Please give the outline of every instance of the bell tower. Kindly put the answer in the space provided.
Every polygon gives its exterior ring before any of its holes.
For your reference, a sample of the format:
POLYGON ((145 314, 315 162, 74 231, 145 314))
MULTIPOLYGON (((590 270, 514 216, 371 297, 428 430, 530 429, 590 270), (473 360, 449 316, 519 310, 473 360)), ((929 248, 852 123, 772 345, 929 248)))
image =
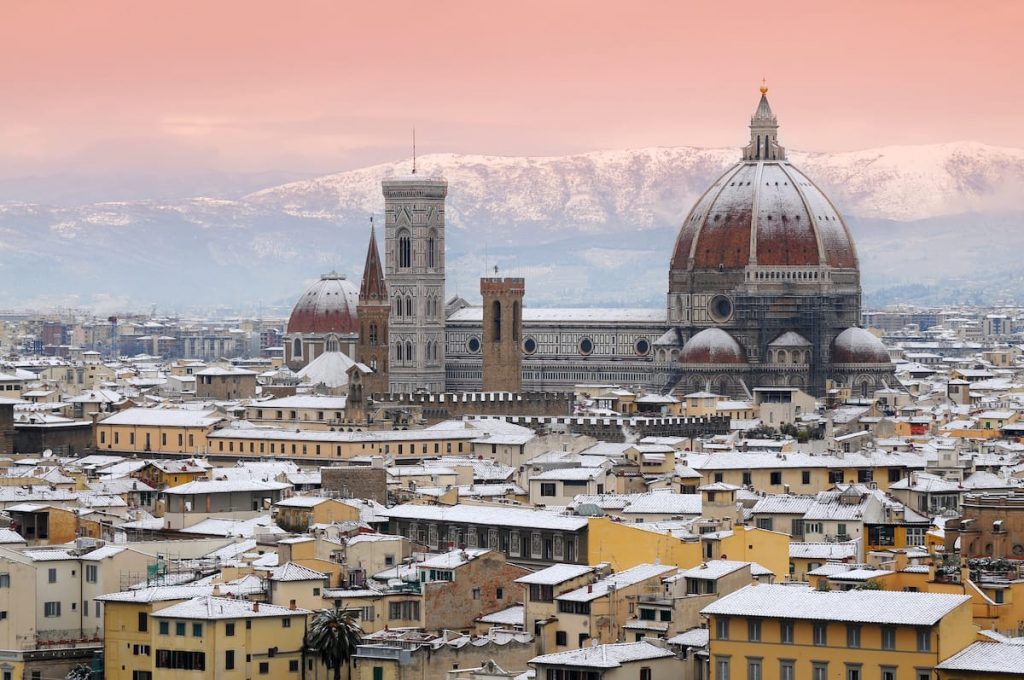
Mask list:
POLYGON ((448 183, 443 179, 417 175, 414 170, 412 174, 383 180, 382 187, 385 200, 386 221, 385 268, 390 299, 389 332, 390 349, 389 372, 389 391, 404 393, 423 391, 438 393, 445 390, 445 201, 448 183))
POLYGON ((376 242, 375 227, 371 217, 371 231, 366 259, 363 272, 357 307, 357 317, 359 321, 359 335, 355 358, 373 372, 364 376, 362 382, 362 388, 367 396, 388 392, 389 325, 390 301, 376 242))
POLYGON ((522 324, 522 304, 525 292, 525 280, 521 278, 494 278, 481 278, 480 287, 483 303, 482 384, 483 391, 501 391, 517 393, 522 390, 522 351, 521 346, 522 324))

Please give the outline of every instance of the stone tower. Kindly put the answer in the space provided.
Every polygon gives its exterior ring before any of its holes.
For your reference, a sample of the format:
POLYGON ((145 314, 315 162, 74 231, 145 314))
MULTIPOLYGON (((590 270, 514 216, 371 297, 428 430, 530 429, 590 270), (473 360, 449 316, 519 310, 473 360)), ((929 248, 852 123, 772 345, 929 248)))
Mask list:
POLYGON ((385 268, 390 298, 389 331, 390 336, 389 387, 392 392, 442 392, 445 388, 445 251, 444 243, 446 180, 416 175, 414 170, 413 174, 383 180, 382 187, 385 200, 386 224, 385 268))
POLYGON ((389 317, 391 305, 377 246, 374 226, 371 219, 371 234, 359 294, 357 309, 357 316, 359 323, 359 335, 355 359, 374 371, 363 378, 362 387, 367 395, 386 393, 389 389, 388 375, 389 343, 389 317))
POLYGON ((522 324, 522 304, 525 292, 525 282, 523 278, 495 278, 481 278, 480 287, 483 303, 482 382, 483 391, 504 391, 518 393, 522 387, 522 351, 521 346, 522 324))

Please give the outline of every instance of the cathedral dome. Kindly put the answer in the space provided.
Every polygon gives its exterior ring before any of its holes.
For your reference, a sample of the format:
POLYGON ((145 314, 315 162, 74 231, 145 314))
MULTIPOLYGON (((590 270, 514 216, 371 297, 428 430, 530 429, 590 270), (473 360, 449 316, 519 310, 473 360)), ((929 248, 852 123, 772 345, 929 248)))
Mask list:
POLYGON ((679 361, 684 364, 747 364, 746 354, 738 342, 727 332, 718 328, 708 328, 701 331, 689 339, 685 344, 680 354, 679 361))
POLYGON ((354 286, 342 276, 333 272, 323 276, 303 293, 293 308, 286 329, 287 333, 317 334, 330 333, 348 334, 358 332, 357 312, 358 292, 354 286))
MULTIPOLYGON (((858 266, 855 247, 847 225, 827 196, 805 175, 786 160, 785 150, 776 140, 777 121, 763 92, 758 108, 751 120, 751 141, 744 151, 742 160, 719 177, 694 206, 679 231, 670 266, 675 271, 743 269, 748 266, 771 267, 826 267, 855 270, 858 266)), ((822 282, 804 273, 786 277, 816 283, 822 282)))
POLYGON ((844 330, 834 339, 831 357, 834 364, 888 364, 891 360, 888 352, 884 345, 875 335, 864 329, 857 327, 852 327, 844 330))

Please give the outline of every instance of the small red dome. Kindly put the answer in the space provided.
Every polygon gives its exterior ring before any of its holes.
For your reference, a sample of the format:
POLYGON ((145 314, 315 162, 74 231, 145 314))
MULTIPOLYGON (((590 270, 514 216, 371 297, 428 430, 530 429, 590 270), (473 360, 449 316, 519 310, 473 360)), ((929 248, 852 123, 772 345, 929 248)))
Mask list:
POLYGON ((747 364, 746 353, 738 342, 727 332, 718 328, 708 328, 699 332, 686 342, 681 352, 679 362, 685 364, 747 364))
POLYGON ((889 354, 883 343, 875 335, 864 329, 856 327, 851 327, 841 332, 834 340, 831 357, 832 363, 837 364, 886 364, 891 362, 889 354))
POLYGON ((295 305, 289 318, 286 333, 318 334, 331 333, 347 334, 358 332, 357 308, 358 292, 355 287, 343 277, 333 272, 324 276, 306 290, 295 305))

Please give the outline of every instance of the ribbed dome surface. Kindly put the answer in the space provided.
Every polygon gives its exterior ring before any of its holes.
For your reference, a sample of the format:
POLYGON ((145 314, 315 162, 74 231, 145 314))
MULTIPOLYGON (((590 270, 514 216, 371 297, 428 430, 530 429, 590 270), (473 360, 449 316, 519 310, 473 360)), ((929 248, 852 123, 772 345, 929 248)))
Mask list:
POLYGON ((306 333, 311 334, 334 333, 345 334, 358 332, 357 308, 358 292, 355 287, 342 276, 332 273, 323 276, 305 291, 292 310, 287 326, 287 333, 306 333))
POLYGON ((890 363, 891 359, 883 343, 874 335, 864 329, 856 327, 851 327, 841 332, 834 340, 832 351, 832 362, 836 364, 879 364, 890 363))
POLYGON ((708 328, 699 332, 686 342, 680 354, 679 361, 684 364, 747 364, 746 354, 738 342, 727 332, 718 328, 708 328))
POLYGON ((673 269, 689 269, 691 256, 693 269, 742 268, 751 264, 763 266, 814 266, 825 265, 837 268, 857 268, 857 256, 851 237, 842 218, 821 190, 801 172, 786 161, 745 161, 739 163, 720 177, 691 210, 678 234, 671 265, 673 269))

